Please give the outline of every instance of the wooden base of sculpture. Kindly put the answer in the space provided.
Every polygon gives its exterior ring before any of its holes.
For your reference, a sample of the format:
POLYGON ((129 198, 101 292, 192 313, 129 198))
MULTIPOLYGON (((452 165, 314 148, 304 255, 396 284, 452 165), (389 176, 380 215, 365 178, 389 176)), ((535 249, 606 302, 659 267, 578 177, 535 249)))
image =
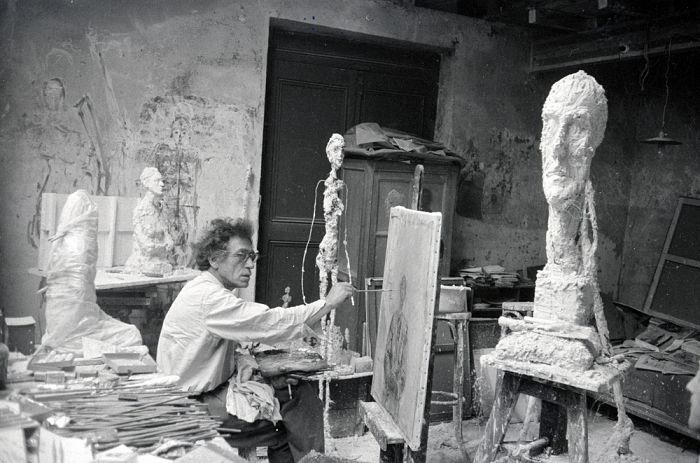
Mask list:
POLYGON ((588 463, 588 439, 586 397, 586 391, 605 391, 612 387, 613 383, 618 380, 628 364, 621 369, 596 365, 596 375, 581 379, 579 374, 567 376, 561 374, 553 379, 552 372, 540 365, 503 361, 486 355, 482 359, 482 364, 494 366, 499 370, 493 407, 474 461, 478 463, 488 463, 494 460, 509 423, 512 412, 520 394, 526 394, 543 400, 540 437, 547 437, 555 454, 568 451, 570 463, 588 463))

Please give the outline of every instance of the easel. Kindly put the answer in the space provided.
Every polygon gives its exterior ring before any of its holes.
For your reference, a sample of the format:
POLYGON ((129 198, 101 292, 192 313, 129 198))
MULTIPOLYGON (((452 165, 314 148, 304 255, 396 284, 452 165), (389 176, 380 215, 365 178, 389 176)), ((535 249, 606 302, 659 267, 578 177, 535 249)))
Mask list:
MULTIPOLYGON (((404 463, 404 448, 406 448, 406 462, 425 463, 427 455, 427 445, 430 414, 430 399, 432 388, 432 380, 434 360, 434 348, 437 329, 434 323, 432 333, 430 360, 428 370, 428 379, 425 391, 426 395, 424 404, 420 444, 416 450, 407 445, 402 432, 393 420, 390 414, 377 402, 360 402, 364 422, 379 445, 380 449, 379 462, 384 463, 404 463)), ((439 291, 440 285, 438 283, 434 314, 438 311, 439 291)))
POLYGON ((566 452, 568 446, 569 462, 574 463, 588 463, 588 431, 587 422, 586 391, 602 392, 612 388, 613 383, 618 381, 623 372, 619 369, 597 365, 585 372, 565 375, 545 366, 513 361, 501 361, 489 355, 482 357, 482 362, 498 369, 498 377, 493 407, 475 458, 475 463, 491 463, 494 459, 507 429, 513 409, 521 393, 542 399, 542 415, 540 427, 540 436, 548 437, 551 447, 557 452, 566 452))
MULTIPOLYGON (((392 208, 384 282, 388 290, 397 294, 396 283, 402 274, 401 292, 407 293, 405 284, 408 273, 396 272, 403 264, 415 273, 410 274, 424 279, 429 271, 427 291, 422 294, 418 286, 408 289, 420 300, 433 300, 433 305, 428 314, 425 308, 422 312, 413 304, 412 312, 407 315, 413 319, 404 323, 410 325, 430 318, 430 325, 427 325, 423 335, 419 333, 422 330, 414 325, 415 343, 422 347, 421 356, 406 356, 407 362, 396 364, 395 362, 404 362, 404 356, 396 355, 396 343, 392 337, 392 329, 402 325, 393 325, 399 316, 399 320, 403 315, 404 297, 398 305, 396 299, 382 299, 393 304, 383 308, 383 325, 379 324, 386 344, 380 345, 378 340, 374 365, 374 382, 372 393, 377 403, 360 403, 365 422, 380 446, 380 462, 404 462, 404 447, 407 461, 422 463, 426 460, 436 334, 436 316, 438 312, 441 280, 437 274, 437 265, 439 260, 440 217, 437 214, 413 213, 412 215, 392 208), (400 388, 399 396, 392 395, 386 361, 392 362, 390 370, 397 368, 403 373, 410 368, 413 373, 417 365, 407 366, 409 362, 418 362, 420 357, 420 365, 417 370, 421 373, 421 378, 410 377, 405 380, 414 384, 404 390, 400 388), (399 402, 406 399, 416 400, 416 416, 412 427, 406 423, 406 407, 411 406, 403 402, 402 408, 398 408, 399 402), (415 262, 406 247, 426 245, 425 252, 419 257, 420 252, 416 253, 415 262), (409 393, 406 392, 412 387, 418 388, 409 393), (427 326, 430 326, 429 338, 427 335, 427 326), (427 265, 423 268, 419 266, 425 262, 427 265), (391 318, 391 325, 385 323, 391 318), (375 385, 379 395, 375 395, 375 385), (394 228, 394 219, 396 218, 396 228, 394 228), (435 293, 431 295, 430 292, 434 288, 435 293), (427 354, 427 368, 425 362, 427 354)), ((417 166, 412 187, 411 205, 414 210, 419 209, 421 196, 422 166, 417 166)), ((449 403, 455 405, 455 416, 458 417, 461 431, 462 399, 458 393, 457 398, 449 403)), ((409 340, 398 337, 400 343, 409 340)), ((463 336, 458 336, 460 342, 465 341, 463 336)), ((460 327, 466 323, 466 317, 460 327)), ((458 383, 461 386, 461 374, 458 383)), ((456 431, 458 437, 462 432, 456 431)))

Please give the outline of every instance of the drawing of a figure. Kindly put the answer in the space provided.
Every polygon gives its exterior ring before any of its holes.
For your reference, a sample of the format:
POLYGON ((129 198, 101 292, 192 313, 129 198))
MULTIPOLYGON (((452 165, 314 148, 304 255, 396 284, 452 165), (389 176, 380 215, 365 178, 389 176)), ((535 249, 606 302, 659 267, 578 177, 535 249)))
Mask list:
POLYGON ((394 416, 398 415, 400 400, 404 390, 406 379, 406 374, 404 367, 406 360, 406 347, 408 340, 408 324, 404 316, 404 307, 406 295, 406 277, 403 275, 400 286, 400 293, 399 308, 393 315, 389 326, 384 363, 384 378, 387 394, 385 403, 387 410, 394 416))
POLYGON ((187 265, 190 236, 196 228, 197 207, 197 199, 196 180, 200 167, 200 158, 190 145, 191 123, 185 116, 177 116, 173 121, 170 128, 170 143, 161 143, 156 147, 153 157, 150 161, 162 173, 164 185, 163 193, 164 213, 167 218, 169 235, 173 237, 174 247, 171 262, 175 267, 182 267, 187 265))

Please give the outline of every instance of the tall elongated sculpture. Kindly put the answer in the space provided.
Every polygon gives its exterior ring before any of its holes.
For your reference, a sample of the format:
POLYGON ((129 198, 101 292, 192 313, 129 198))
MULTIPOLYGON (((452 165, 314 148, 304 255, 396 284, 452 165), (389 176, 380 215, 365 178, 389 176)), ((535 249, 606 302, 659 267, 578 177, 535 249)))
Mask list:
POLYGON ((542 109, 543 128, 541 142, 543 173, 543 190, 549 207, 548 228, 546 236, 547 265, 538 274, 535 293, 534 316, 536 322, 525 329, 517 329, 498 344, 497 353, 499 357, 559 367, 567 371, 588 371, 602 346, 598 335, 591 325, 598 288, 596 280, 594 254, 597 229, 592 212, 592 187, 590 183, 590 165, 596 149, 602 141, 607 121, 607 102, 603 88, 590 76, 580 71, 565 77, 553 85, 542 109))
MULTIPOLYGON (((604 90, 590 75, 580 71, 563 78, 553 85, 542 109, 543 127, 541 141, 543 172, 543 189, 549 207, 548 228, 546 236, 547 263, 537 277, 533 318, 523 321, 501 318, 498 322, 514 331, 500 340, 495 351, 495 358, 505 362, 514 361, 526 370, 536 371, 560 378, 565 383, 574 378, 579 382, 601 382, 601 371, 594 368, 594 361, 615 367, 616 363, 611 357, 608 329, 597 279, 597 263, 595 257, 598 240, 598 231, 594 200, 594 191, 590 178, 590 167, 595 151, 602 141, 607 121, 607 102, 604 90)), ((629 441, 634 427, 625 410, 621 384, 613 369, 609 371, 618 414, 618 422, 606 445, 605 455, 612 461, 629 452, 629 441)))
POLYGON ((139 178, 145 190, 145 194, 134 209, 133 216, 134 233, 133 238, 133 251, 125 265, 127 272, 156 276, 166 276, 172 273, 173 269, 169 260, 173 251, 173 241, 168 231, 163 214, 162 202, 163 188, 164 184, 160 173, 155 167, 146 167, 139 178))
POLYGON ((337 173, 341 166, 344 158, 343 150, 344 140, 340 134, 333 134, 326 147, 326 153, 331 166, 331 170, 325 182, 324 198, 323 202, 325 225, 325 234, 319 246, 319 252, 315 261, 320 273, 320 280, 319 297, 324 300, 328 290, 328 279, 330 275, 332 284, 337 282, 338 268, 337 254, 338 250, 338 232, 339 220, 344 210, 344 206, 340 198, 339 193, 345 183, 337 177, 337 173))

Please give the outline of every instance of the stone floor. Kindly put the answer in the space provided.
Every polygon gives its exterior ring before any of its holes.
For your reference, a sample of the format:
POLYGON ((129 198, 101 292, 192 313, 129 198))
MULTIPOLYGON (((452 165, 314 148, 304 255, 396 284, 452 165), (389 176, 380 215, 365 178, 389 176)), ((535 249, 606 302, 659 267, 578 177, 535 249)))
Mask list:
MULTIPOLYGON (((667 433, 644 422, 639 422, 630 446, 637 459, 624 459, 620 461, 637 461, 653 463, 698 463, 698 443, 678 435, 667 433)), ((327 454, 360 463, 378 462, 379 448, 370 433, 360 436, 333 440, 328 444, 327 454)), ((454 436, 454 428, 449 422, 431 425, 429 433, 428 463, 443 463, 464 462, 454 436)), ((615 421, 604 415, 591 411, 589 415, 589 463, 596 463, 604 460, 600 454, 605 441, 611 433, 615 421)), ((465 445, 468 453, 472 458, 483 432, 483 423, 476 419, 464 421, 463 429, 465 445)), ((506 447, 512 446, 520 431, 520 424, 512 424, 505 438, 506 447)), ((539 461, 550 463, 569 463, 566 454, 546 457, 538 457, 539 461)))

